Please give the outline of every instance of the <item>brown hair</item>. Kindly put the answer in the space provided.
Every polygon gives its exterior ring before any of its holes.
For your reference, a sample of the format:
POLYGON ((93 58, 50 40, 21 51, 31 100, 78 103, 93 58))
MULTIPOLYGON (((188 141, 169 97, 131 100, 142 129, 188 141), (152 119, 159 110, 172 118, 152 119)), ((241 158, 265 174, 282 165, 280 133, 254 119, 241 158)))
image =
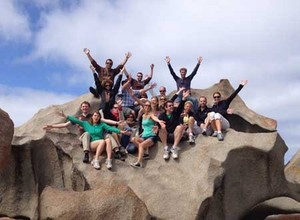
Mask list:
MULTIPOLYGON (((94 111, 92 114, 92 116, 96 113, 100 116, 100 118, 98 122, 96 123, 99 124, 101 123, 101 113, 100 115, 99 111, 94 111)), ((89 120, 90 124, 94 125, 93 124, 93 117, 91 117, 89 120)))
POLYGON ((91 107, 90 103, 86 101, 84 101, 79 105, 82 106, 83 104, 87 104, 90 108, 91 107))

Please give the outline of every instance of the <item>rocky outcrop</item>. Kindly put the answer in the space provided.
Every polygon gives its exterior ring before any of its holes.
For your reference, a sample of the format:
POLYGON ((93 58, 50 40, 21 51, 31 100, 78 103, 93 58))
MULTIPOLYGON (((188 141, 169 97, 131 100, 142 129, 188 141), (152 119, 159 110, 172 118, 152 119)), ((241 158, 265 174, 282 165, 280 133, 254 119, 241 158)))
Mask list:
MULTIPOLYGON (((300 201, 299 185, 286 180, 284 172, 284 157, 287 147, 276 130, 276 121, 257 114, 250 110, 238 96, 230 106, 235 109, 235 114, 230 119, 233 129, 228 129, 225 135, 225 141, 219 142, 216 138, 200 136, 197 137, 195 146, 191 146, 184 142, 180 143, 180 158, 176 161, 171 159, 166 162, 162 157, 163 150, 160 142, 150 150, 151 159, 144 162, 145 168, 136 170, 128 165, 136 159, 130 155, 125 162, 115 161, 111 172, 103 168, 98 172, 87 164, 82 164, 82 149, 76 133, 76 128, 64 129, 57 129, 47 133, 41 129, 46 124, 63 122, 58 113, 62 111, 66 114, 75 115, 79 112, 80 103, 85 100, 91 102, 93 108, 97 109, 97 101, 90 94, 86 94, 73 101, 60 106, 52 106, 41 110, 29 121, 15 130, 12 149, 12 157, 14 162, 10 165, 13 169, 19 171, 11 175, 19 180, 4 186, 15 193, 5 193, 0 203, 0 216, 23 216, 33 219, 76 219, 80 218, 84 219, 84 214, 89 219, 146 219, 150 218, 167 219, 240 220, 248 216, 249 212, 264 201, 274 198, 283 197, 293 198, 295 202, 300 201), (27 198, 27 207, 30 211, 24 212, 25 198, 27 198), (18 200, 14 200, 14 196, 18 196, 18 200), (14 205, 14 210, 8 209, 14 205), (15 190, 20 188, 19 193, 15 190)), ((220 91, 224 97, 228 95, 234 90, 226 79, 206 90, 193 90, 193 94, 206 95, 210 104, 211 94, 215 91, 220 91)))
POLYGON ((11 149, 11 145, 13 137, 14 131, 14 125, 8 114, 1 109, 0 110, 1 125, 0 128, 0 173, 3 174, 8 167, 9 162, 9 157, 11 149))

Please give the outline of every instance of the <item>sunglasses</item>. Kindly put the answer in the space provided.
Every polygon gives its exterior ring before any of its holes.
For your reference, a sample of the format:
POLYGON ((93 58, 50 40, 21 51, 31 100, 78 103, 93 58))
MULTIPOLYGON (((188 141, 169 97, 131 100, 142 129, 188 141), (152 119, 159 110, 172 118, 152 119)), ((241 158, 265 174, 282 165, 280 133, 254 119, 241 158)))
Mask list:
POLYGON ((212 98, 216 99, 221 97, 220 96, 215 96, 212 98))
POLYGON ((146 106, 150 107, 152 105, 148 104, 143 105, 146 106))
POLYGON ((166 107, 173 107, 175 105, 169 105, 166 107))
POLYGON ((114 63, 110 62, 106 62, 107 65, 112 65, 114 63))
POLYGON ((165 92, 166 92, 166 90, 161 90, 158 92, 162 92, 160 93, 165 92))

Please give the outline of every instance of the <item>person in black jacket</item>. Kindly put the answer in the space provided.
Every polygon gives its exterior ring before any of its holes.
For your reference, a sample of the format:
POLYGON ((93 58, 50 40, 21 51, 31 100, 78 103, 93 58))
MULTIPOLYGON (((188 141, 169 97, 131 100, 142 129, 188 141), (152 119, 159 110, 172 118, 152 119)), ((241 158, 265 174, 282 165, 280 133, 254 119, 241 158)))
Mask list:
POLYGON ((222 133, 222 130, 224 130, 230 127, 230 123, 227 119, 228 113, 229 106, 232 101, 243 87, 247 84, 248 80, 242 80, 238 88, 231 94, 229 98, 222 100, 221 101, 221 96, 220 92, 214 92, 213 95, 214 100, 214 104, 211 109, 211 112, 208 113, 207 119, 204 127, 204 131, 210 124, 212 128, 213 128, 214 132, 211 136, 217 137, 219 141, 223 141, 224 137, 222 133))
POLYGON ((204 96, 200 96, 199 99, 199 107, 197 112, 196 110, 195 116, 196 124, 195 122, 194 129, 195 135, 197 135, 201 133, 204 135, 211 135, 213 132, 211 126, 204 128, 205 126, 205 121, 209 112, 211 112, 211 108, 207 106, 207 98, 204 96))
POLYGON ((164 112, 159 115, 159 119, 165 122, 165 126, 164 127, 160 127, 159 132, 159 136, 162 143, 164 147, 164 152, 163 157, 165 160, 169 159, 169 155, 171 151, 173 159, 177 159, 178 157, 178 151, 177 146, 182 138, 183 135, 186 127, 182 124, 180 124, 180 116, 183 110, 185 98, 189 94, 186 92, 183 93, 183 98, 178 107, 175 110, 173 102, 177 97, 179 93, 181 93, 184 88, 180 88, 177 93, 173 96, 171 100, 166 101, 165 106, 164 104, 165 110, 165 112, 164 112), (173 147, 169 148, 167 144, 169 142, 174 142, 173 147))

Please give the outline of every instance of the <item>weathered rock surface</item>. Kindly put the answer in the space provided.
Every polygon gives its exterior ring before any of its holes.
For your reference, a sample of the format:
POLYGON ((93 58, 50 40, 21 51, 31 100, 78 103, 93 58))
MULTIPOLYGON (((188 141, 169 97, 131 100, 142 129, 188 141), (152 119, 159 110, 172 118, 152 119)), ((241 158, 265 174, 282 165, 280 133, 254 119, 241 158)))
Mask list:
POLYGON ((14 131, 14 125, 8 114, 1 109, 0 110, 0 117, 1 121, 0 132, 0 173, 4 173, 7 168, 9 163, 9 161, 8 161, 11 149, 11 145, 13 137, 14 131))
MULTIPOLYGON (((82 215, 86 212, 91 219, 109 218, 118 219, 123 219, 121 214, 126 207, 128 213, 124 219, 147 219, 151 216, 161 219, 237 220, 242 219, 261 202, 274 198, 285 196, 294 199, 296 203, 300 201, 299 184, 287 181, 284 172, 284 155, 287 149, 285 143, 276 131, 276 121, 259 115, 248 109, 242 100, 238 97, 233 101, 231 107, 235 109, 235 114, 230 119, 233 129, 228 129, 225 135, 225 141, 219 142, 216 138, 200 136, 196 138, 196 146, 191 146, 184 142, 180 144, 180 158, 176 161, 171 159, 166 162, 162 157, 163 150, 160 143, 150 150, 151 160, 145 162, 145 169, 133 169, 128 164, 136 159, 130 155, 125 162, 115 161, 113 170, 109 171, 103 168, 98 172, 89 165, 82 163, 82 149, 76 133, 76 128, 64 129, 57 129, 47 133, 41 129, 46 124, 63 122, 57 113, 63 110, 65 114, 76 115, 79 111, 80 103, 85 100, 91 102, 93 108, 97 110, 97 101, 90 94, 86 94, 73 101, 60 106, 51 106, 38 112, 33 118, 20 127, 15 129, 12 154, 14 161, 10 166, 17 172, 11 176, 19 178, 19 182, 12 182, 4 187, 12 190, 21 188, 20 193, 15 190, 13 194, 5 194, 0 202, 0 216, 25 216, 32 219, 76 219, 80 218, 85 219, 82 215), (24 211, 25 199, 21 198, 30 198, 31 203, 27 202, 28 213, 24 211), (13 196, 19 196, 19 200, 15 200, 13 196)), ((210 99, 212 93, 219 90, 225 98, 234 90, 226 79, 205 90, 193 90, 194 95, 205 95, 210 99)))

